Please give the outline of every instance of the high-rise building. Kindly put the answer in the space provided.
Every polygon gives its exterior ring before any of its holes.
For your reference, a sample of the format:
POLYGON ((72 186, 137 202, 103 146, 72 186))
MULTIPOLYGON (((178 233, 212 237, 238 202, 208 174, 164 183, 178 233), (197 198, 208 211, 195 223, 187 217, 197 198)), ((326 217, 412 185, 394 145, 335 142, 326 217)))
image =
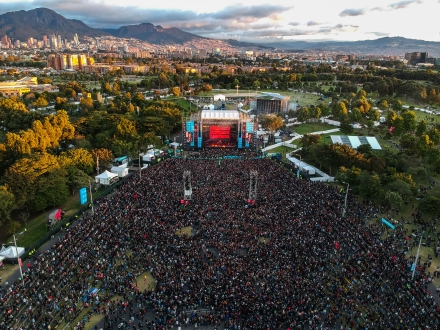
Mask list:
POLYGON ((57 37, 57 46, 58 48, 62 48, 63 43, 62 42, 61 35, 58 34, 57 37))
POLYGON ((74 41, 74 45, 77 46, 79 45, 79 42, 78 35, 75 33, 73 41, 74 41))

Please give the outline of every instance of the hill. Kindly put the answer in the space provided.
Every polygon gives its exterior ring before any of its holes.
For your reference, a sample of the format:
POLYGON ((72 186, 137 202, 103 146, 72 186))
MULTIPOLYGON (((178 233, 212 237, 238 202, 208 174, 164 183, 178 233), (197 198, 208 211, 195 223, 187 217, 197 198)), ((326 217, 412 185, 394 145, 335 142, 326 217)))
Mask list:
POLYGON ((268 43, 263 45, 292 51, 303 50, 321 50, 342 52, 346 53, 375 54, 402 55, 406 52, 415 52, 424 51, 429 52, 429 55, 436 57, 440 56, 440 42, 435 42, 413 39, 409 39, 401 37, 385 37, 373 40, 366 40, 349 42, 345 41, 311 42, 298 41, 288 42, 284 42, 268 43))
POLYGON ((26 11, 25 10, 10 12, 0 15, 0 36, 6 35, 11 38, 24 41, 31 37, 41 40, 43 35, 60 34, 64 38, 73 38, 74 34, 85 35, 92 37, 107 35, 109 34, 104 31, 91 28, 79 20, 67 19, 54 11, 46 8, 39 8, 26 11))
POLYGON ((142 23, 137 25, 132 25, 122 26, 118 29, 103 29, 103 31, 119 38, 132 38, 146 41, 152 44, 166 45, 169 44, 182 44, 200 39, 209 39, 186 32, 174 27, 168 28, 164 28, 159 25, 155 26, 150 23, 142 23))

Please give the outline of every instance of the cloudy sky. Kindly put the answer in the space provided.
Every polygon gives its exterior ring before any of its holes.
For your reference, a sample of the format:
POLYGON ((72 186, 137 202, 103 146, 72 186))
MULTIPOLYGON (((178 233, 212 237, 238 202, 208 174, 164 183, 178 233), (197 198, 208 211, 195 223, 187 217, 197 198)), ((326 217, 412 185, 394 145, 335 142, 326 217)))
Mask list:
POLYGON ((200 0, 166 0, 162 1, 144 0, 78 0, 74 1, 64 0, 0 0, 0 14, 14 10, 27 10, 40 7, 44 7, 52 9, 69 19, 78 19, 94 28, 117 28, 122 25, 128 25, 148 22, 165 27, 177 27, 185 31, 207 37, 221 39, 230 38, 242 41, 268 42, 284 40, 354 40, 375 39, 386 36, 396 36, 433 41, 440 41, 440 25, 437 21, 440 10, 440 0, 367 0, 329 0, 224 0, 220 1, 200 0))

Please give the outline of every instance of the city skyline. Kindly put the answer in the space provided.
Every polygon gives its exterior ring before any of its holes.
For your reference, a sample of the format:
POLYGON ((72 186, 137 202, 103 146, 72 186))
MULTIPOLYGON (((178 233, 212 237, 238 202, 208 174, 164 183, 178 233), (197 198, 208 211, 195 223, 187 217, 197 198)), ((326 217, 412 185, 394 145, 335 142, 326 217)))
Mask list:
POLYGON ((185 9, 176 9, 182 6, 182 1, 169 0, 165 4, 129 0, 124 2, 125 6, 121 6, 121 2, 114 0, 84 0, 80 3, 55 0, 13 0, 1 5, 1 14, 11 11, 28 10, 40 7, 44 7, 54 10, 69 19, 77 19, 94 28, 118 28, 123 25, 133 25, 141 23, 150 23, 167 27, 176 27, 185 31, 209 38, 228 39, 263 43, 270 42, 303 40, 307 41, 342 40, 350 41, 399 36, 430 41, 440 41, 440 29, 434 25, 436 14, 440 8, 440 0, 421 0, 387 1, 372 0, 368 2, 341 0, 326 2, 314 0, 306 2, 294 1, 277 1, 269 3, 265 0, 243 1, 239 4, 230 0, 215 4, 215 10, 210 2, 190 2, 185 4, 185 9))

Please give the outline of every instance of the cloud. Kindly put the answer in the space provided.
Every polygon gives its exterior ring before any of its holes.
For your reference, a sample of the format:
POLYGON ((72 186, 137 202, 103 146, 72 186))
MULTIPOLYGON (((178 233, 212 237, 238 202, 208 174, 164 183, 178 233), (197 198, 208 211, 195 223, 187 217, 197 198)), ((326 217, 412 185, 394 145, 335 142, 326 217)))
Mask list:
POLYGON ((351 16, 360 16, 365 14, 367 10, 365 9, 345 9, 338 15, 342 17, 351 16))
POLYGON ((405 0, 395 3, 393 3, 385 7, 375 7, 370 10, 373 11, 388 11, 402 9, 406 8, 411 5, 414 4, 420 4, 424 2, 420 0, 405 0))
POLYGON ((400 9, 405 8, 414 3, 419 4, 423 2, 419 0, 404 0, 406 1, 402 1, 395 3, 391 4, 387 7, 389 7, 393 9, 400 9))
POLYGON ((390 35, 390 33, 382 32, 369 32, 367 33, 372 34, 379 37, 384 37, 390 35))
POLYGON ((292 6, 288 7, 284 6, 267 4, 265 5, 247 6, 237 5, 229 6, 219 11, 214 13, 204 14, 215 19, 226 20, 234 19, 238 19, 242 17, 248 17, 258 19, 269 17, 282 13, 293 8, 292 6))
POLYGON ((289 22, 288 25, 295 26, 297 26, 301 24, 298 22, 289 22))
POLYGON ((307 24, 307 26, 315 26, 325 24, 325 23, 318 22, 314 21, 308 21, 307 24))

